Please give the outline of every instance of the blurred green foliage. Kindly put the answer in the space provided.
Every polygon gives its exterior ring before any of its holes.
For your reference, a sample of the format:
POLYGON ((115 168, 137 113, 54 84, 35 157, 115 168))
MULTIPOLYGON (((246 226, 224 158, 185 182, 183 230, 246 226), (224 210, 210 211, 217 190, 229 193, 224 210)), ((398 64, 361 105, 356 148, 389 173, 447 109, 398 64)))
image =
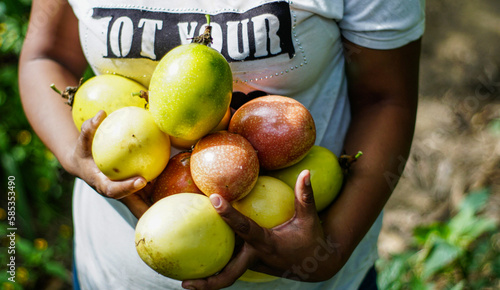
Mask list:
POLYGON ((16 283, 8 282, 10 275, 5 271, 0 271, 0 289, 59 289, 70 288, 71 280, 72 227, 71 214, 71 192, 74 178, 64 172, 55 157, 46 148, 30 127, 21 105, 17 83, 17 64, 28 22, 31 0, 3 0, 0 4, 0 113, 2 117, 0 123, 0 178, 2 187, 0 192, 8 192, 8 177, 14 178, 15 202, 15 225, 8 225, 8 213, 7 194, 2 193, 0 204, 0 230, 1 242, 0 262, 3 270, 12 255, 7 250, 10 241, 7 235, 12 232, 10 228, 16 228, 15 258, 16 264, 16 283))
POLYGON ((415 244, 414 248, 403 253, 394 255, 388 260, 378 260, 377 267, 379 271, 378 282, 381 289, 495 289, 500 286, 500 239, 499 226, 495 220, 481 215, 481 210, 487 202, 491 192, 487 188, 469 194, 456 210, 456 214, 449 220, 444 222, 437 222, 416 228, 413 235, 415 244))

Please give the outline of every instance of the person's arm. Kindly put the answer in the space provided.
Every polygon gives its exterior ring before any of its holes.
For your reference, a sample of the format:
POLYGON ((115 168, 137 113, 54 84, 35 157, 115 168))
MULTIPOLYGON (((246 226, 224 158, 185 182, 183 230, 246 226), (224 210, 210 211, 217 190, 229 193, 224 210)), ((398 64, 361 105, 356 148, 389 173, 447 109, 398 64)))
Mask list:
POLYGON ((361 150, 364 154, 353 166, 339 197, 321 216, 322 224, 315 210, 312 189, 308 184, 309 176, 307 170, 299 175, 295 189, 296 199, 296 214, 289 222, 272 229, 264 229, 232 208, 228 202, 215 195, 211 196, 212 203, 221 216, 245 242, 233 260, 219 274, 204 279, 185 281, 182 286, 189 289, 217 289, 231 285, 249 267, 255 270, 278 276, 305 281, 323 281, 331 278, 342 268, 356 247, 375 221, 392 192, 409 153, 413 136, 416 114, 418 94, 418 74, 420 50, 420 39, 400 48, 389 50, 374 50, 358 46, 345 40, 350 48, 355 48, 355 53, 350 53, 346 61, 352 116, 352 120, 345 141, 346 153, 353 154, 361 150), (310 265, 316 265, 313 272, 310 265))
POLYGON ((23 45, 19 63, 19 85, 21 98, 24 110, 31 125, 37 134, 48 148, 52 151, 66 170, 73 174, 77 171, 70 160, 70 148, 75 142, 79 135, 73 123, 70 106, 66 105, 61 97, 50 88, 50 84, 53 83, 60 88, 77 85, 80 77, 83 73, 87 64, 79 43, 77 22, 69 4, 63 1, 39 0, 33 2, 28 32, 23 45))
POLYGON ((344 148, 348 154, 354 154, 359 150, 363 152, 363 156, 353 166, 339 198, 329 209, 323 217, 325 230, 333 241, 341 241, 339 251, 345 254, 342 261, 346 260, 377 218, 389 198, 401 175, 408 157, 413 137, 418 99, 418 82, 420 47, 420 39, 401 48, 385 51, 364 48, 344 40, 351 49, 355 48, 356 53, 350 54, 346 67, 349 95, 351 106, 352 120, 344 144, 344 148))
MULTIPOLYGON (((56 157, 66 171, 81 178, 103 195, 114 198, 121 198, 135 192, 146 184, 142 177, 135 177, 125 181, 115 182, 111 181, 100 172, 94 162, 90 151, 92 139, 96 128, 105 117, 103 113, 98 114, 95 118, 84 123, 81 135, 77 130, 72 118, 70 107, 64 103, 64 99, 49 87, 53 83, 60 88, 77 85, 87 65, 80 45, 77 20, 70 6, 66 1, 52 0, 33 0, 32 8, 28 30, 19 61, 19 84, 21 99, 25 113, 34 130, 48 148, 56 157)), ((139 206, 133 208, 131 200, 135 200, 138 196, 134 195, 121 200, 130 207, 134 214, 139 215, 148 207, 138 201, 139 206)))

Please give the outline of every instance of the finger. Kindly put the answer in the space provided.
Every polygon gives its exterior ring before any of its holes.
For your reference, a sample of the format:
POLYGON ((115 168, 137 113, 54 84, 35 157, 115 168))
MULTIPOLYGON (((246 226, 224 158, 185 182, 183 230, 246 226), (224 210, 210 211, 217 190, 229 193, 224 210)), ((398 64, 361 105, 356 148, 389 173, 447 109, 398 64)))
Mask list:
POLYGON ((140 190, 135 193, 138 194, 148 206, 151 206, 153 204, 151 199, 154 187, 154 179, 153 181, 147 182, 146 186, 144 187, 140 190))
POLYGON ((218 213, 235 232, 238 235, 247 242, 253 246, 258 247, 260 243, 264 242, 266 236, 265 229, 261 227, 251 219, 242 214, 231 206, 232 205, 228 202, 218 194, 211 194, 209 198, 212 204, 218 213))
POLYGON ((252 250, 248 247, 243 247, 241 251, 226 265, 222 271, 217 274, 204 279, 193 280, 189 280, 183 281, 182 286, 187 289, 219 289, 231 286, 237 279, 243 275, 248 268, 248 266, 252 263, 254 259, 252 250))
POLYGON ((318 215, 317 214, 313 192, 310 180, 310 174, 309 170, 303 170, 298 176, 295 188, 295 200, 296 218, 306 219, 313 218, 318 215))
POLYGON ((82 125, 81 129, 81 133, 79 137, 79 145, 81 150, 86 153, 91 153, 92 142, 93 138, 98 127, 106 117, 106 111, 100 110, 94 117, 85 121, 82 125))
POLYGON ((149 207, 149 206, 139 194, 140 193, 136 193, 129 195, 119 200, 126 206, 127 206, 134 216, 138 219, 144 214, 149 207))
POLYGON ((135 177, 120 181, 113 181, 111 180, 101 172, 98 175, 98 180, 96 183, 96 190, 104 196, 115 199, 120 199, 138 191, 143 188, 147 185, 147 181, 142 177, 135 177))

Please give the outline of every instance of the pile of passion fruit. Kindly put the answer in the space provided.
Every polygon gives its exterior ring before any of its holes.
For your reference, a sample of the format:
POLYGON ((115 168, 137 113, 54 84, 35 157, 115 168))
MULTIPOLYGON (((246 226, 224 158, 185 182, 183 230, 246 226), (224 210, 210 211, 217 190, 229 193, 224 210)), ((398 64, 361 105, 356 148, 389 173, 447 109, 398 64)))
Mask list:
MULTIPOLYGON (((214 209, 208 197, 217 192, 238 210, 264 227, 271 228, 288 221, 294 215, 295 183, 300 172, 306 169, 310 170, 317 211, 321 211, 334 200, 340 189, 344 175, 337 156, 324 147, 314 145, 316 137, 316 128, 310 112, 299 102, 286 96, 270 95, 251 100, 232 113, 230 106, 233 80, 230 66, 224 57, 211 47, 210 24, 204 33, 189 44, 180 45, 169 52, 160 60, 152 75, 148 88, 124 76, 109 74, 94 76, 76 88, 68 88, 62 94, 72 106, 72 116, 79 131, 84 121, 104 110, 107 116, 98 127, 92 142, 92 154, 97 167, 112 180, 122 180, 140 175, 153 184, 150 200, 152 205, 140 218, 136 227, 135 243, 138 254, 146 264, 162 275, 179 280, 202 278, 218 273, 232 257, 235 245, 235 234, 214 209), (183 150, 171 157, 171 147, 183 150)), ((248 270, 240 279, 245 281, 260 282, 276 279, 272 276, 248 270)))

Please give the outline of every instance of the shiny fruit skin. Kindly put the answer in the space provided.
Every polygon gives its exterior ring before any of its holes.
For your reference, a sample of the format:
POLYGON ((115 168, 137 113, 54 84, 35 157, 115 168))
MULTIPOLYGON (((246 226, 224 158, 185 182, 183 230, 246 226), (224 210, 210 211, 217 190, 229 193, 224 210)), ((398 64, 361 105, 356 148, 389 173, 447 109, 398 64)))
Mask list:
POLYGON ((193 179, 200 190, 208 196, 214 193, 218 193, 230 202, 242 198, 248 194, 257 181, 259 170, 259 166, 257 154, 252 146, 245 138, 240 135, 224 131, 220 131, 210 134, 204 137, 197 142, 193 150, 191 158, 191 172, 193 179))
POLYGON ((139 96, 133 95, 133 93, 140 93, 140 90, 147 91, 147 88, 136 82, 123 76, 109 74, 105 74, 92 77, 83 83, 78 89, 75 95, 72 107, 72 116, 75 124, 79 131, 81 131, 81 127, 84 121, 93 117, 101 110, 104 110, 108 115, 117 109, 128 106, 133 106, 145 108, 147 101, 139 96))
MULTIPOLYGON (((176 148, 178 149, 182 149, 186 150, 190 149, 195 145, 198 140, 187 140, 170 136, 171 145, 176 148)), ((223 118, 215 128, 210 131, 210 133, 212 133, 223 130, 227 130, 231 116, 231 108, 229 107, 225 114, 223 118)))
POLYGON ((272 95, 257 98, 250 101, 241 106, 233 115, 230 122, 228 131, 237 133, 249 140, 253 147, 257 150, 260 164, 262 168, 270 170, 284 168, 293 165, 302 159, 314 144, 316 137, 316 131, 314 121, 309 111, 299 102, 289 97, 272 95))
POLYGON ((132 106, 122 108, 115 111, 105 118, 96 131, 92 145, 92 154, 95 162, 98 167, 106 176, 112 180, 122 180, 136 176, 141 176, 150 181, 157 177, 167 165, 170 155, 170 144, 169 137, 157 127, 149 112, 145 109, 132 106))
POLYGON ((187 140, 197 140, 210 132, 223 118, 230 104, 232 93, 232 73, 228 63, 222 55, 214 49, 201 44, 192 43, 175 47, 161 59, 153 73, 149 88, 149 108, 155 120, 161 129, 169 135, 187 140))
POLYGON ((295 212, 295 205, 294 207, 295 197, 294 190, 288 185, 282 181, 276 178, 268 176, 259 176, 255 185, 248 195, 237 201, 232 202, 232 206, 240 212, 255 221, 260 227, 271 228, 277 226, 287 221, 292 218, 295 212))
POLYGON ((203 194, 195 184, 192 178, 190 170, 190 164, 191 152, 181 152, 170 158, 170 159, 166 167, 156 179, 155 181, 151 198, 153 203, 155 203, 159 200, 167 196, 179 193, 194 193, 203 194))
POLYGON ((308 169, 310 172, 311 185, 313 190, 317 212, 324 209, 333 201, 340 191, 343 181, 343 174, 336 155, 327 148, 315 145, 311 149, 307 155, 298 163, 289 167, 279 170, 266 172, 267 175, 275 177, 283 181, 290 186, 294 186, 299 175, 303 170, 308 169))
POLYGON ((214 274, 221 270, 231 258, 235 243, 235 236, 233 231, 214 209, 207 196, 193 193, 180 193, 161 199, 150 207, 138 221, 135 231, 135 239, 136 249, 141 259, 154 270, 163 275, 178 280, 194 279, 203 278, 214 274))
MULTIPOLYGON (((262 227, 271 228, 279 225, 287 221, 294 216, 295 210, 295 197, 293 189, 283 182, 273 177, 265 176, 260 176, 256 184, 250 193, 242 199, 232 203, 233 207, 249 218, 253 220, 262 227)), ((238 280, 250 282, 268 282, 277 279, 278 277, 250 270, 247 270, 238 280)))

